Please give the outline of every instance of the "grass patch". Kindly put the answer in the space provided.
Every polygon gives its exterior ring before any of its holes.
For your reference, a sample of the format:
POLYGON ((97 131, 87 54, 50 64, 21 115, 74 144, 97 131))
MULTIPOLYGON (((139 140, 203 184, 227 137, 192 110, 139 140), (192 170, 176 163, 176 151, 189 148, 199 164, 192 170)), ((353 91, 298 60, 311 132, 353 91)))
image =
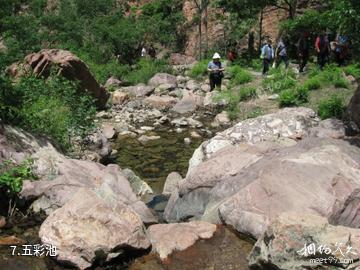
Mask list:
POLYGON ((321 119, 325 119, 332 118, 332 117, 341 119, 345 110, 346 107, 343 98, 337 95, 332 95, 330 98, 324 99, 319 102, 317 110, 318 114, 321 119))
POLYGON ((279 95, 279 106, 282 107, 287 107, 298 106, 307 102, 308 102, 309 98, 309 91, 306 87, 300 86, 294 89, 287 89, 282 91, 279 95))
POLYGON ((244 69, 239 66, 235 65, 237 66, 232 66, 228 68, 228 71, 231 77, 231 84, 234 85, 239 85, 251 82, 253 79, 253 75, 252 77, 251 73, 244 69))
POLYGON ((345 74, 348 75, 352 75, 355 79, 359 80, 360 78, 360 65, 358 64, 354 64, 352 65, 346 66, 344 69, 345 74))
POLYGON ((194 79, 199 80, 203 77, 208 73, 207 69, 208 65, 208 61, 206 60, 202 60, 198 62, 192 67, 192 68, 189 73, 189 76, 194 79))
POLYGON ((313 77, 307 80, 306 82, 302 85, 306 88, 311 91, 312 90, 316 90, 321 88, 321 82, 318 77, 319 76, 314 76, 316 77, 313 77))
POLYGON ((124 80, 129 83, 133 85, 135 85, 141 83, 146 83, 157 73, 171 73, 171 68, 167 63, 166 61, 162 60, 141 59, 135 66, 135 68, 130 72, 124 76, 124 80))
POLYGON ((295 74, 290 70, 285 70, 281 68, 277 68, 279 69, 272 69, 270 72, 269 76, 263 80, 262 84, 264 89, 273 93, 279 93, 285 90, 287 90, 293 88, 297 85, 297 82, 295 74))
POLYGON ((255 88, 253 87, 243 87, 245 88, 241 88, 239 92, 239 101, 245 101, 250 99, 255 98, 257 97, 257 93, 255 88))

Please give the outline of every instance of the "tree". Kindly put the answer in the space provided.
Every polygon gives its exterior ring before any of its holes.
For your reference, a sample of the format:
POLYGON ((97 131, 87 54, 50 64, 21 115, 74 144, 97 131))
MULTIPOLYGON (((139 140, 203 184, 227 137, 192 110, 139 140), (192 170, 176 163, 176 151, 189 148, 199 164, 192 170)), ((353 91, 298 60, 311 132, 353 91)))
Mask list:
POLYGON ((288 12, 288 16, 290 19, 294 19, 295 18, 298 1, 299 0, 278 0, 274 1, 270 1, 273 2, 270 4, 280 9, 282 9, 288 12))
POLYGON ((193 1, 195 4, 197 11, 198 28, 199 34, 199 57, 201 60, 202 56, 202 26, 203 18, 202 20, 203 15, 205 16, 204 20, 205 32, 205 37, 206 41, 205 44, 206 52, 207 54, 208 44, 208 34, 207 36, 208 28, 208 12, 209 0, 193 0, 193 1))

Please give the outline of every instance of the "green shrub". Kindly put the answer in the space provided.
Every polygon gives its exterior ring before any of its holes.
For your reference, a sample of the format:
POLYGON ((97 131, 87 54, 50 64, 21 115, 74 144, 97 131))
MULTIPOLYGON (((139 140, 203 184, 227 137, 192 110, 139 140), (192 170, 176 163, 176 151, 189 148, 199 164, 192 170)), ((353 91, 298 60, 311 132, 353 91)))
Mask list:
POLYGON ((128 82, 133 85, 141 83, 146 83, 157 73, 165 72, 166 73, 171 73, 171 69, 167 63, 165 61, 161 60, 141 59, 136 65, 135 69, 131 70, 128 74, 124 76, 124 80, 128 82))
POLYGON ((345 78, 341 77, 337 78, 335 78, 333 82, 334 86, 337 88, 349 88, 349 83, 345 78))
POLYGON ((71 109, 67 106, 64 103, 59 97, 53 97, 41 96, 29 104, 25 104, 21 111, 23 121, 22 125, 34 132, 38 134, 44 134, 49 136, 57 142, 63 146, 68 147, 69 141, 69 137, 68 129, 71 125, 71 109))
POLYGON ((36 179, 36 178, 32 171, 32 166, 31 168, 32 163, 30 160, 26 160, 19 165, 15 165, 10 161, 6 161, 2 164, 0 164, 0 186, 7 188, 13 193, 17 193, 21 191, 22 187, 23 180, 32 180, 36 179))
POLYGON ((341 118, 345 109, 344 100, 340 97, 336 95, 334 95, 329 98, 321 101, 320 101, 318 105, 318 115, 319 115, 321 119, 325 119, 334 117, 337 118, 341 118))
POLYGON ((93 122, 93 118, 96 112, 93 99, 89 96, 80 91, 76 82, 69 81, 59 76, 51 76, 46 80, 30 76, 28 77, 23 77, 17 84, 9 86, 0 93, 0 100, 3 100, 10 96, 14 99, 14 102, 7 103, 7 111, 3 120, 13 124, 19 125, 29 131, 38 134, 47 136, 64 149, 70 148, 69 141, 69 135, 77 135, 84 136, 90 132, 94 126, 93 122))
POLYGON ((280 107, 287 107, 296 106, 297 104, 297 98, 295 93, 292 89, 288 89, 282 91, 279 96, 279 101, 280 107))
POLYGON ((247 83, 252 81, 253 80, 253 76, 250 73, 239 66, 233 66, 228 68, 228 71, 231 77, 232 77, 231 80, 232 85, 239 85, 247 83))
POLYGON ((200 79, 208 73, 207 69, 208 65, 208 61, 207 60, 204 60, 197 62, 192 68, 190 71, 189 76, 195 79, 200 79))
POLYGON ((294 89, 287 89, 282 91, 279 96, 279 103, 280 107, 286 107, 297 106, 307 102, 309 98, 309 91, 307 88, 298 86, 300 87, 298 87, 294 89))
POLYGON ((253 87, 247 87, 245 88, 241 88, 239 92, 240 97, 239 98, 240 101, 245 101, 250 99, 255 98, 257 97, 257 93, 255 88, 253 87))
POLYGON ((297 105, 300 105, 308 102, 309 98, 309 89, 305 87, 300 86, 296 88, 296 91, 297 105))
POLYGON ((321 83, 318 77, 313 77, 309 79, 304 83, 304 85, 303 86, 309 90, 316 90, 321 88, 321 83))
POLYGON ((360 68, 359 64, 352 64, 354 65, 350 65, 344 68, 344 72, 348 75, 351 75, 358 80, 360 79, 360 68))
POLYGON ((274 69, 271 71, 269 76, 263 80, 263 88, 267 90, 275 93, 279 93, 285 90, 293 88, 296 86, 297 82, 295 78, 295 74, 289 70, 286 71, 280 68, 276 69, 274 69))
POLYGON ((261 59, 252 59, 250 67, 254 69, 256 71, 260 71, 262 70, 262 66, 263 64, 261 59))

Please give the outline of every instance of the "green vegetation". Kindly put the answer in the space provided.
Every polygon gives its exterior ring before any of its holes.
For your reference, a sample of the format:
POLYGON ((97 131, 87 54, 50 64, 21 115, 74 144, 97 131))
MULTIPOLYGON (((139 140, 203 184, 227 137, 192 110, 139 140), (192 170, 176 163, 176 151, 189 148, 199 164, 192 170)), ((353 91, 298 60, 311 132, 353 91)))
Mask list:
POLYGON ((354 77, 355 79, 359 80, 360 78, 360 68, 359 64, 353 64, 348 66, 347 65, 344 69, 344 73, 345 71, 346 75, 350 75, 354 77))
POLYGON ((226 109, 230 119, 233 120, 237 119, 239 115, 240 111, 239 103, 242 101, 246 101, 250 99, 258 97, 257 96, 256 89, 252 87, 244 87, 237 91, 230 89, 221 92, 213 98, 217 101, 224 100, 227 102, 226 109))
POLYGON ((41 78, 30 77, 24 77, 17 83, 13 85, 5 77, 0 77, 0 98, 1 118, 5 121, 18 125, 32 132, 50 137, 57 144, 64 149, 70 148, 69 141, 69 135, 85 135, 93 128, 93 118, 96 112, 93 100, 89 96, 79 93, 78 85, 74 82, 66 80, 58 76, 50 76, 46 81, 41 78))
POLYGON ((155 61, 147 59, 142 59, 137 63, 136 67, 124 76, 124 80, 130 83, 130 84, 147 83, 151 77, 152 77, 157 73, 163 72, 167 73, 171 73, 171 69, 167 63, 165 61, 161 60, 155 60, 155 61))
POLYGON ((239 85, 247 83, 252 81, 253 80, 253 76, 246 70, 237 65, 233 66, 228 67, 228 71, 231 77, 231 85, 239 85))
POLYGON ((0 186, 6 188, 13 193, 17 193, 21 191, 22 187, 23 180, 32 180, 37 179, 33 173, 31 168, 32 162, 29 160, 27 160, 18 165, 14 164, 9 160, 7 160, 0 165, 0 186))
POLYGON ((320 101, 318 105, 318 115, 319 115, 321 119, 325 119, 334 117, 337 118, 341 118, 343 114, 345 109, 344 100, 340 97, 337 95, 332 95, 331 97, 320 101))
POLYGON ((298 87, 294 89, 287 89, 280 92, 279 99, 279 103, 280 107, 285 107, 298 106, 302 104, 307 102, 309 97, 309 93, 307 88, 299 86, 300 87, 298 87))
POLYGON ((270 72, 269 76, 263 80, 263 88, 268 91, 275 93, 279 93, 285 90, 287 90, 295 87, 297 83, 295 76, 295 74, 290 70, 285 70, 281 68, 277 68, 279 69, 272 69, 270 72))
POLYGON ((199 80, 204 76, 207 74, 207 70, 208 62, 207 60, 201 60, 194 65, 190 71, 189 76, 195 79, 199 80))

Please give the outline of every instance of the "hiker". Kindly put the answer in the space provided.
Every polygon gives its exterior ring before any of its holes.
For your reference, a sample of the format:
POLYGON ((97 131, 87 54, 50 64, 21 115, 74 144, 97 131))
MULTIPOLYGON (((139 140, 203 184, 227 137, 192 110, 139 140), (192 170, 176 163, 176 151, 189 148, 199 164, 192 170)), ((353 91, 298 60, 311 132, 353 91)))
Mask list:
POLYGON ((232 63, 237 59, 237 55, 236 53, 233 49, 229 49, 231 50, 228 50, 227 57, 228 61, 232 63))
POLYGON ((141 57, 145 57, 147 53, 146 50, 146 49, 144 46, 141 51, 141 57))
POLYGON ((303 72, 305 67, 307 64, 309 57, 310 51, 309 36, 309 32, 305 31, 304 31, 297 44, 297 48, 299 60, 299 72, 301 73, 303 72))
POLYGON ((335 41, 335 49, 334 51, 335 55, 335 59, 339 67, 343 66, 346 58, 348 54, 348 40, 347 36, 338 34, 335 41))
POLYGON ((225 70, 224 69, 220 60, 221 58, 219 54, 217 53, 216 52, 213 56, 213 60, 209 62, 208 67, 209 76, 210 86, 210 91, 211 91, 216 87, 218 87, 221 91, 221 85, 222 79, 224 76, 223 71, 225 70))
POLYGON ((283 62, 285 63, 286 70, 287 69, 289 65, 289 61, 287 53, 287 50, 284 42, 282 38, 280 38, 278 43, 277 46, 275 53, 275 67, 278 68, 282 61, 283 62))
POLYGON ((322 31, 320 35, 316 38, 315 47, 317 54, 317 61, 319 66, 321 70, 323 69, 325 65, 328 60, 330 51, 330 46, 328 38, 325 31, 322 31))
POLYGON ((152 46, 154 45, 150 45, 149 50, 148 48, 148 52, 149 56, 153 59, 156 59, 156 51, 154 47, 152 46))
POLYGON ((260 58, 263 59, 263 75, 265 75, 268 73, 270 65, 271 62, 274 57, 274 51, 272 45, 272 41, 269 39, 268 38, 265 44, 262 48, 261 50, 261 54, 260 58))

